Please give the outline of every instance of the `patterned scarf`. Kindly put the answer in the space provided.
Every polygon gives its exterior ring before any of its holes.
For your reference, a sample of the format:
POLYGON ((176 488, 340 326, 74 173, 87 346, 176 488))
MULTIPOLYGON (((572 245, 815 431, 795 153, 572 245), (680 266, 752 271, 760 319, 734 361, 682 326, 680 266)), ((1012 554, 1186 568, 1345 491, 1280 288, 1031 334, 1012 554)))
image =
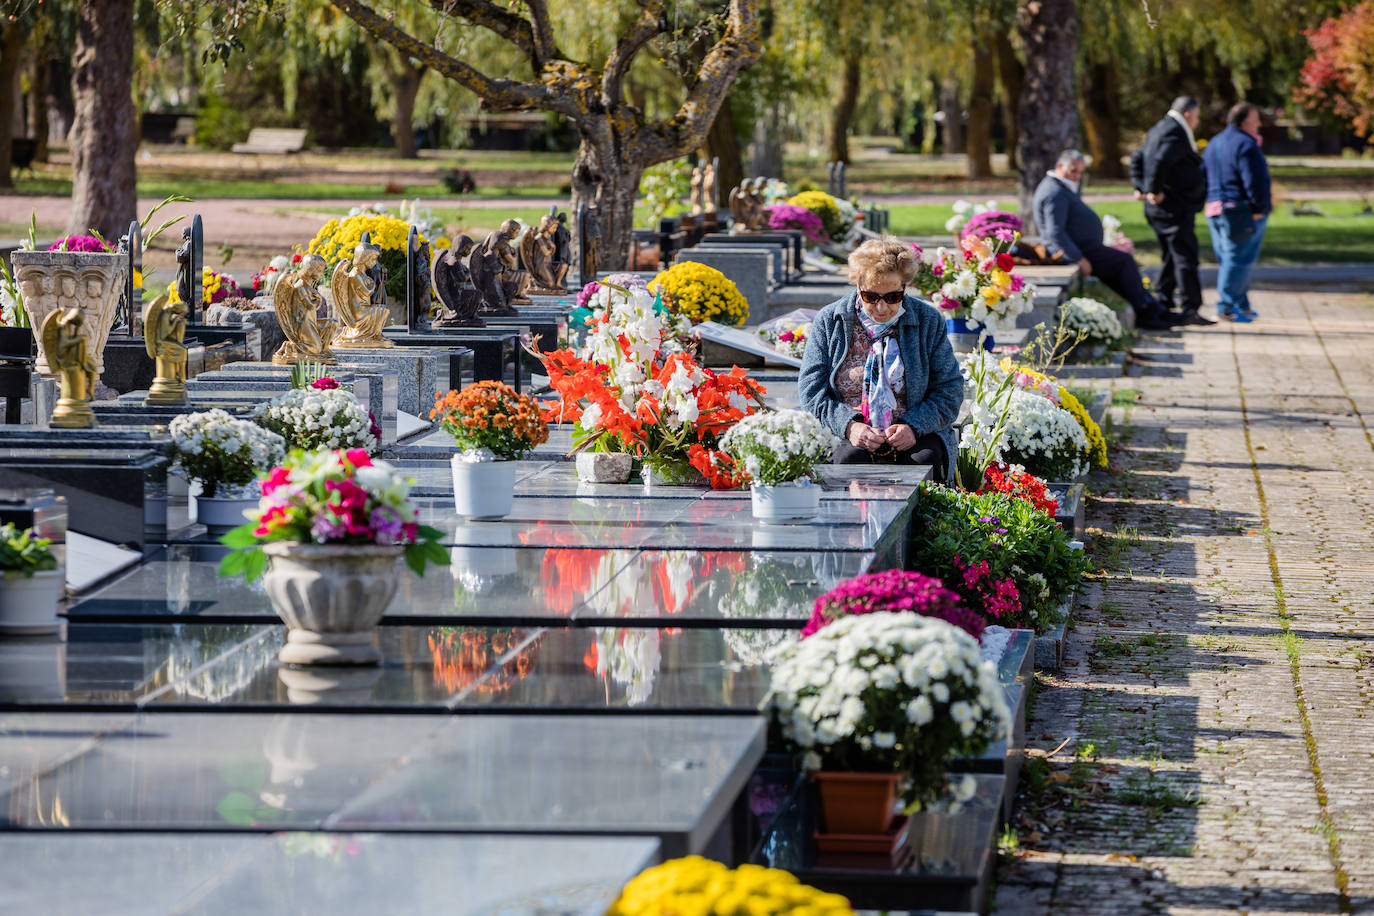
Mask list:
POLYGON ((905 310, 901 308, 889 322, 877 322, 860 307, 856 311, 864 329, 873 341, 865 363, 862 394, 861 411, 866 422, 878 430, 883 430, 892 425, 897 404, 896 393, 904 388, 904 368, 895 334, 898 320, 905 310))

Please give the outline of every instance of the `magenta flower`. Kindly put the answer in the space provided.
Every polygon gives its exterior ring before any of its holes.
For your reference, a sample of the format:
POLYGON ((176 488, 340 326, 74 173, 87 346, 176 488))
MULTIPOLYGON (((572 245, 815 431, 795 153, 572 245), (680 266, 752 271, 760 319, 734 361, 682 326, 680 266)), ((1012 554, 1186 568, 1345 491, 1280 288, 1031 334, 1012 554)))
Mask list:
POLYGON ((587 307, 591 299, 600 289, 600 282, 592 281, 585 285, 578 294, 577 301, 577 306, 580 308, 587 307))
POLYGON ((60 239, 49 246, 48 251, 62 250, 65 242, 65 251, 107 253, 112 250, 110 246, 93 236, 83 235, 74 235, 60 239))
POLYGON ((819 216, 807 208, 787 203, 778 203, 768 208, 769 226, 775 229, 793 229, 802 231, 809 241, 819 244, 829 241, 829 237, 819 216))
POLYGON ((802 634, 803 639, 844 615, 880 612, 909 612, 944 620, 964 630, 976 638, 981 637, 985 623, 979 614, 963 606, 958 595, 944 586, 938 579, 914 572, 889 570, 884 572, 868 574, 843 582, 816 600, 812 616, 802 634))

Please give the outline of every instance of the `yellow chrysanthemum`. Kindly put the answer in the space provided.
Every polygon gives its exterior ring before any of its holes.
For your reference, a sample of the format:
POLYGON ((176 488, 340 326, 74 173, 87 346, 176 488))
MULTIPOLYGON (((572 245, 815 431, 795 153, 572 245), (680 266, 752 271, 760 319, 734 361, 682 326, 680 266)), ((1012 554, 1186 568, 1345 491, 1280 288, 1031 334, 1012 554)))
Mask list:
MULTIPOLYGON (((392 250, 404 254, 410 226, 406 221, 388 216, 371 214, 360 214, 341 220, 331 220, 324 224, 306 248, 306 253, 319 254, 331 266, 341 259, 352 256, 364 233, 369 233, 371 243, 384 250, 392 250)), ((420 234, 419 243, 429 241, 420 234)))
POLYGON ((847 899, 802 884, 792 875, 784 871, 747 864, 733 871, 720 863, 694 856, 669 861, 645 871, 628 883, 607 916, 746 916, 852 916, 853 911, 847 899))
POLYGON ((749 312, 749 304, 735 284, 717 269, 697 262, 682 262, 658 274, 649 285, 650 292, 661 292, 666 306, 696 322, 710 320, 732 325, 742 324, 749 312))

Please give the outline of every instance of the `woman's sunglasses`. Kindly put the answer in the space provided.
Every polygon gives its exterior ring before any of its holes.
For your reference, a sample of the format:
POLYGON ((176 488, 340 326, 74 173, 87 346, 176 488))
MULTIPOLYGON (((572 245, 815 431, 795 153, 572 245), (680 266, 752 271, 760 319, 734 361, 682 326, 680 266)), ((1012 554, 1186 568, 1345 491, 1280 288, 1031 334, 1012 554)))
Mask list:
POLYGON ((860 289, 857 294, 867 303, 875 304, 880 300, 887 304, 892 305, 900 304, 904 300, 905 294, 905 290, 899 290, 886 293, 880 293, 873 291, 860 289))

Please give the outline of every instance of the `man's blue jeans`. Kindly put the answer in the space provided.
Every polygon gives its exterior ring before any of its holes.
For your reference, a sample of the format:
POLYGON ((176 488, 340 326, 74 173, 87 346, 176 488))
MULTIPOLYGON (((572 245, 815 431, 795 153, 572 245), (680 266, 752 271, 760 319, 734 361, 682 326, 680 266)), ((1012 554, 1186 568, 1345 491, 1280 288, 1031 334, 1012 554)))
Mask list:
POLYGON ((1251 269, 1258 257, 1267 224, 1267 215, 1254 221, 1255 231, 1249 237, 1238 242, 1232 241, 1226 217, 1222 215, 1207 218, 1212 247, 1220 265, 1217 282, 1219 296, 1218 313, 1250 311, 1248 288, 1251 269))

